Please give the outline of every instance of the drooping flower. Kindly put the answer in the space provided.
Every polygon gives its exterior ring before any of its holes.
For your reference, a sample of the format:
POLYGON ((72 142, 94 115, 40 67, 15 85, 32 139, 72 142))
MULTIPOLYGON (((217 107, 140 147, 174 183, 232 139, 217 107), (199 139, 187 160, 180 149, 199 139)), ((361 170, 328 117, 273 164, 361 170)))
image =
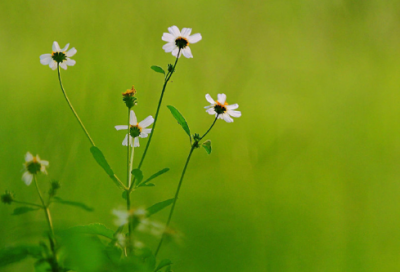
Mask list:
POLYGON ((182 53, 186 58, 193 58, 189 44, 193 44, 196 43, 202 39, 201 33, 197 33, 190 36, 192 29, 190 28, 183 28, 181 32, 177 26, 173 26, 168 28, 169 33, 163 33, 162 40, 168 42, 163 47, 166 53, 172 52, 172 55, 179 58, 182 53), (179 56, 177 55, 180 51, 179 56))
POLYGON ((40 56, 40 60, 41 64, 45 65, 49 65, 49 67, 54 71, 57 67, 58 62, 59 64, 62 68, 66 70, 67 69, 67 65, 70 66, 74 66, 76 62, 76 61, 69 58, 76 54, 77 50, 75 48, 71 48, 68 52, 67 50, 69 46, 69 44, 67 44, 62 50, 59 45, 56 41, 54 41, 52 47, 52 53, 50 54, 44 54, 40 56))
POLYGON ((133 110, 131 110, 130 113, 130 126, 125 125, 121 125, 115 126, 116 130, 124 130, 129 128, 129 132, 128 133, 125 137, 122 143, 122 145, 127 146, 128 144, 128 138, 130 146, 139 147, 139 137, 142 138, 146 138, 148 135, 153 130, 150 128, 146 128, 149 126, 154 122, 154 118, 151 115, 146 118, 142 121, 138 123, 137 118, 133 110))
POLYGON ((206 99, 211 105, 205 107, 207 112, 211 115, 215 115, 218 119, 222 119, 229 123, 234 121, 231 117, 238 117, 242 116, 240 111, 235 111, 239 106, 238 104, 234 104, 230 105, 226 102, 226 95, 224 94, 218 94, 218 100, 216 101, 208 94, 206 94, 206 99))
POLYGON ((48 161, 42 160, 40 159, 39 155, 34 156, 29 152, 27 152, 25 156, 25 163, 23 164, 26 171, 24 173, 22 177, 22 179, 25 183, 25 184, 29 186, 33 180, 33 176, 41 172, 45 174, 47 174, 46 167, 48 167, 49 163, 48 161))

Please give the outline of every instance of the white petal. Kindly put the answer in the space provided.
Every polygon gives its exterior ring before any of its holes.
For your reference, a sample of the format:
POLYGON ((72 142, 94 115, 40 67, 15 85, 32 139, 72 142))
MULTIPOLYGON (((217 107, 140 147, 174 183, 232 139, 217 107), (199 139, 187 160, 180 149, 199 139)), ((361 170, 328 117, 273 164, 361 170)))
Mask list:
POLYGON ((61 50, 59 44, 55 41, 54 40, 52 47, 52 51, 55 52, 60 52, 61 50))
POLYGON ((139 142, 139 138, 137 137, 135 137, 134 142, 134 147, 139 147, 140 146, 139 142))
POLYGON ((139 123, 139 126, 143 128, 145 128, 149 126, 154 122, 154 118, 150 115, 151 116, 146 117, 144 120, 139 123))
POLYGON ((67 70, 67 64, 64 62, 63 62, 59 64, 61 68, 64 68, 62 69, 67 70))
POLYGON ((200 33, 197 33, 193 35, 188 37, 189 43, 192 44, 196 43, 202 39, 202 37, 200 33))
POLYGON ((224 105, 224 104, 226 101, 226 95, 224 94, 218 94, 218 102, 223 105, 224 105))
POLYGON ((144 128, 146 129, 142 129, 142 132, 147 134, 151 133, 152 129, 150 128, 144 128))
POLYGON ((119 125, 115 126, 115 129, 118 130, 124 130, 128 129, 128 126, 126 125, 119 125))
POLYGON ((164 49, 166 53, 172 52, 175 48, 177 48, 176 44, 174 43, 176 42, 171 42, 166 44, 162 47, 163 51, 164 49))
POLYGON ((60 50, 63 52, 64 52, 68 49, 69 45, 69 43, 62 49, 60 50))
POLYGON ((210 108, 207 110, 205 111, 211 115, 217 114, 216 113, 214 108, 210 108))
POLYGON ((182 49, 182 51, 183 55, 187 58, 193 58, 193 56, 189 47, 187 46, 186 48, 182 49))
POLYGON ((48 167, 49 166, 49 162, 44 160, 39 160, 40 164, 45 166, 48 167))
POLYGON ((185 38, 187 38, 190 34, 192 30, 191 28, 183 28, 181 32, 181 36, 185 38))
POLYGON ((128 135, 127 133, 122 143, 123 146, 127 146, 128 136, 128 135))
POLYGON ((233 122, 234 120, 226 113, 225 113, 221 115, 223 120, 224 120, 229 123, 233 122))
POLYGON ((41 57, 44 55, 41 56, 40 63, 44 65, 49 65, 53 60, 50 54, 45 54, 50 56, 43 58, 41 57))
POLYGON ((32 161, 33 159, 33 155, 29 152, 27 152, 25 156, 25 161, 28 162, 32 161))
POLYGON ((168 30, 172 35, 174 35, 175 38, 181 36, 181 34, 178 27, 176 26, 171 26, 173 27, 169 27, 168 30))
POLYGON ((29 186, 31 183, 33 179, 33 175, 27 171, 25 172, 24 173, 22 177, 23 182, 24 181, 27 186, 29 186))
POLYGON ((77 53, 77 51, 74 47, 72 48, 67 52, 66 53, 65 55, 68 57, 71 57, 77 53))
POLYGON ((76 63, 76 61, 68 58, 67 59, 65 62, 68 66, 74 66, 76 63))
POLYGON ((47 175, 47 173, 46 168, 43 164, 40 169, 41 172, 47 175))
POLYGON ((176 39, 172 34, 168 33, 163 33, 162 40, 168 42, 175 42, 175 38, 176 39))
POLYGON ((40 59, 42 59, 46 58, 51 57, 51 54, 42 54, 40 57, 40 59))
POLYGON ((53 61, 49 63, 49 67, 53 70, 57 69, 57 62, 53 60, 53 61))
POLYGON ((172 51, 172 55, 179 58, 180 57, 181 53, 180 51, 179 57, 178 55, 177 57, 179 50, 179 48, 177 47, 172 51))
POLYGON ((205 97, 206 99, 209 103, 214 105, 215 103, 214 99, 208 94, 207 93, 205 97))
POLYGON ((137 118, 133 110, 131 110, 130 113, 130 124, 133 125, 137 125, 138 121, 137 123, 137 118))
POLYGON ((227 112, 230 116, 235 117, 240 117, 241 115, 241 111, 228 110, 227 112))
POLYGON ((139 135, 140 138, 144 138, 148 137, 148 134, 144 132, 141 132, 139 135))
POLYGON ((240 106, 237 104, 233 104, 225 106, 228 110, 233 110, 238 108, 240 106))

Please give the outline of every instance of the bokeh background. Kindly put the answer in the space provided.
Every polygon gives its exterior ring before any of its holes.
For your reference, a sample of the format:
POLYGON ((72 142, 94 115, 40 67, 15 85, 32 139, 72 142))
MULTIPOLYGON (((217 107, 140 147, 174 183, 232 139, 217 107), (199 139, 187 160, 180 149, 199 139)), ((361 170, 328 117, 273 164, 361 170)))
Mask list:
MULTIPOLYGON (((190 27, 204 39, 191 47, 194 59, 182 58, 167 90, 155 136, 143 169, 146 176, 165 167, 172 169, 156 182, 156 187, 136 191, 133 196, 133 206, 146 207, 173 196, 189 148, 186 135, 170 114, 165 105, 175 105, 186 118, 193 132, 203 133, 214 119, 204 112, 205 94, 226 93, 229 103, 239 103, 243 116, 230 125, 220 120, 209 136, 213 143, 213 153, 209 156, 201 149, 195 153, 189 167, 172 225, 184 234, 181 244, 165 244, 159 257, 173 259, 175 271, 400 271, 400 119, 399 94, 400 2, 393 0, 336 0, 172 1, 34 1, 6 0, 0 2, 0 87, 1 191, 12 190, 20 200, 38 202, 34 186, 27 187, 20 179, 25 152, 30 151, 50 161, 49 175, 40 177, 40 183, 45 191, 51 178, 62 182, 60 197, 84 202, 96 209, 92 214, 69 206, 53 205, 52 210, 55 228, 100 222, 113 228, 111 209, 124 206, 121 193, 91 157, 89 143, 69 109, 58 86, 57 73, 39 63, 39 55, 51 52, 52 41, 58 41, 61 47, 68 43, 77 48, 76 66, 62 72, 65 87, 70 98, 96 143, 103 151, 115 171, 122 179, 125 175, 125 148, 120 144, 125 134, 115 131, 114 126, 126 123, 126 109, 121 100, 121 93, 135 84, 140 104, 135 109, 140 120, 155 112, 163 78, 149 69, 151 65, 165 66, 175 60, 171 54, 163 53, 161 36, 169 26, 190 27)), ((46 226, 42 212, 11 216, 13 207, 0 205, 0 246, 37 242, 46 226)), ((32 271, 33 260, 6 267, 5 271, 32 271)), ((142 140, 135 157, 140 158, 146 140, 142 140)), ((167 210, 154 217, 165 222, 167 210)), ((155 248, 157 239, 148 239, 149 246, 155 248)))

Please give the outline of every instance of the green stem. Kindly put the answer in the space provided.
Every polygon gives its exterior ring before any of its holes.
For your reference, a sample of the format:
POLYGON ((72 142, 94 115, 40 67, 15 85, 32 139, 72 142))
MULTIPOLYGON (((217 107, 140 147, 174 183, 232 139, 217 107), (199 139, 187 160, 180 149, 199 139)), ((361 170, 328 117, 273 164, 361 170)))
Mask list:
MULTIPOLYGON (((176 59, 176 60, 171 72, 168 72, 166 76, 159 101, 156 112, 152 129, 152 131, 149 136, 149 139, 147 143, 143 154, 137 169, 141 169, 141 167, 142 165, 148 149, 152 138, 154 134, 156 125, 158 118, 159 112, 162 102, 164 94, 167 84, 175 71, 175 68, 179 59, 178 57, 176 59)), ((177 57, 180 54, 180 50, 179 48, 178 54, 177 57)))
POLYGON ((218 118, 219 114, 218 113, 214 120, 212 124, 205 134, 201 137, 198 141, 202 140, 211 130, 215 124, 218 118))
POLYGON ((131 177, 130 170, 130 108, 128 108, 128 124, 127 141, 128 139, 127 146, 127 187, 130 188, 130 175, 131 177))
POLYGON ((21 204, 34 206, 36 207, 43 208, 43 206, 32 203, 21 201, 13 200, 13 202, 21 204))
POLYGON ((70 108, 74 114, 76 118, 86 135, 89 140, 94 147, 95 145, 95 144, 82 122, 77 113, 73 107, 66 93, 62 83, 60 71, 60 66, 61 65, 57 64, 58 74, 58 76, 60 84, 61 89, 68 104, 70 108))

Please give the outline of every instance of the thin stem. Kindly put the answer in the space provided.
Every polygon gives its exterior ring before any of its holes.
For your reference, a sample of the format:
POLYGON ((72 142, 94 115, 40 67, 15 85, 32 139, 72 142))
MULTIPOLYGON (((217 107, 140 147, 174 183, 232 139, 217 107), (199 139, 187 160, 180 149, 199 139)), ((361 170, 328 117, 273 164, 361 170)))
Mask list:
POLYGON ((152 138, 154 134, 156 125, 158 118, 160 107, 161 106, 164 94, 167 84, 175 71, 175 68, 179 59, 179 57, 181 49, 179 49, 176 60, 171 72, 168 72, 165 78, 165 82, 164 83, 159 101, 156 112, 152 129, 152 133, 150 133, 148 142, 147 143, 143 154, 139 164, 138 167, 140 170, 142 165, 148 149, 152 138))
MULTIPOLYGON (((195 149, 195 145, 193 144, 191 148, 184 167, 182 172, 181 176, 175 195, 174 201, 171 208, 166 225, 165 229, 167 230, 169 226, 175 207, 178 197, 180 190, 185 174, 187 167, 194 149, 195 149)), ((156 258, 159 251, 165 237, 166 232, 164 231, 162 235, 161 239, 155 252, 155 256, 156 258)))
POLYGON ((128 141, 127 146, 127 187, 130 188, 130 175, 131 177, 130 170, 130 108, 128 108, 128 130, 127 137, 128 141))
POLYGON ((94 147, 95 145, 95 144, 82 122, 77 113, 73 107, 64 89, 61 78, 60 70, 60 66, 61 65, 57 64, 58 74, 58 76, 60 84, 61 89, 68 104, 70 108, 74 114, 76 118, 86 135, 89 140, 94 147))
POLYGON ((203 139, 211 130, 215 124, 218 118, 219 114, 218 113, 214 120, 212 124, 205 134, 199 139, 199 141, 203 139))
POLYGON ((13 202, 20 204, 30 205, 33 206, 41 208, 43 208, 43 206, 32 203, 21 201, 13 200, 13 202))

